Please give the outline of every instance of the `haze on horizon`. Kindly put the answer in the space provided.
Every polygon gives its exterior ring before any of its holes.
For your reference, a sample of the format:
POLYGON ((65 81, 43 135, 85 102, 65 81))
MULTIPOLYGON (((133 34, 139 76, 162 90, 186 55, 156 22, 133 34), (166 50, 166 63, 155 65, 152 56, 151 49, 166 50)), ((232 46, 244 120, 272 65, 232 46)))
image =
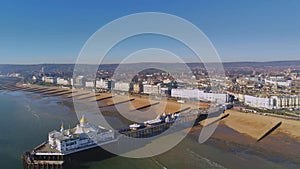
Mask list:
MULTIPOLYGON (((299 60, 300 50, 300 31, 299 12, 300 2, 296 0, 286 1, 275 0, 271 1, 255 1, 242 2, 237 0, 233 1, 205 1, 198 2, 192 1, 155 1, 111 1, 101 2, 94 0, 87 3, 83 1, 70 1, 47 0, 41 1, 31 0, 27 1, 2 1, 0 8, 0 19, 1 23, 0 32, 0 54, 1 64, 18 64, 75 63, 80 50, 91 35, 104 25, 118 18, 131 14, 141 12, 161 12, 176 15, 190 21, 206 34, 213 44, 218 52, 222 62, 231 62, 254 61, 254 62, 299 60)), ((123 44, 119 44, 105 59, 105 63, 118 63, 121 58, 127 56, 133 52, 145 48, 160 48, 172 51, 185 59, 185 62, 199 62, 192 53, 181 44, 172 40, 155 36, 143 36, 133 38, 123 44)), ((162 57, 157 60, 149 60, 153 62, 162 62, 173 63, 175 61, 162 57)), ((147 58, 140 58, 137 62, 148 62, 147 58)), ((87 64, 95 62, 87 60, 87 64)))

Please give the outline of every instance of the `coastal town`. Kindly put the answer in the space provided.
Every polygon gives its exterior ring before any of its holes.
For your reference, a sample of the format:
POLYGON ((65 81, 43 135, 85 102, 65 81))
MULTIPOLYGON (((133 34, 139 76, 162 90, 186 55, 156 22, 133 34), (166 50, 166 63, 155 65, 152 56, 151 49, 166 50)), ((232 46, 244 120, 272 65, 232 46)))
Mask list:
POLYGON ((212 91, 212 87, 210 86, 211 80, 203 67, 191 67, 192 75, 181 74, 177 75, 181 79, 176 79, 167 72, 159 70, 145 70, 136 75, 130 74, 124 75, 123 79, 132 78, 131 82, 112 79, 115 68, 113 66, 105 69, 98 69, 96 79, 91 79, 86 76, 81 76, 73 77, 71 72, 56 69, 48 70, 48 65, 41 65, 39 70, 34 70, 31 74, 19 72, 12 72, 7 76, 23 77, 24 85, 57 86, 61 88, 89 90, 98 93, 108 93, 113 92, 124 93, 134 95, 152 95, 177 99, 179 103, 191 100, 198 100, 204 102, 215 102, 230 103, 244 111, 257 113, 272 114, 294 118, 299 118, 300 100, 300 68, 296 66, 267 66, 258 68, 254 66, 248 66, 238 67, 234 69, 231 67, 225 67, 226 77, 226 81, 221 91, 212 91))

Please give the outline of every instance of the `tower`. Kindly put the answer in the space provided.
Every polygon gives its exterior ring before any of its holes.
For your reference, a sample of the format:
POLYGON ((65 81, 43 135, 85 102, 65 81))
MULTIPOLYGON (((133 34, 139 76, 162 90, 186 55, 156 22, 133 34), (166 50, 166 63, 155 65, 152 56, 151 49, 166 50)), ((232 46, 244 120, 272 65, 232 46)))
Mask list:
POLYGON ((64 127, 63 122, 62 122, 60 130, 60 132, 63 132, 64 131, 64 127))

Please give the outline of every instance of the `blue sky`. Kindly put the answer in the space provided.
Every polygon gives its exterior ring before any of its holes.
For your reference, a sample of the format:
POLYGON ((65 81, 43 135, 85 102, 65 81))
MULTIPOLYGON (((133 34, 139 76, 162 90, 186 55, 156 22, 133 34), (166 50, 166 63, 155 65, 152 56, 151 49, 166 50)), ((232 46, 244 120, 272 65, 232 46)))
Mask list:
MULTIPOLYGON (((161 12, 173 14, 183 18, 193 23, 205 33, 212 42, 217 50, 222 61, 260 61, 283 60, 299 60, 300 52, 300 1, 296 0, 267 0, 263 1, 259 0, 246 1, 232 0, 173 1, 161 0, 111 1, 90 0, 86 1, 80 0, 21 0, 17 1, 13 0, 0 0, 0 64, 59 63, 74 63, 82 47, 86 41, 93 33, 106 24, 113 20, 126 15, 141 12, 161 12)), ((147 40, 142 40, 131 44, 151 47, 151 43, 146 45, 147 40)), ((118 50, 119 54, 123 52, 126 48, 118 50)), ((165 46, 171 48, 177 48, 175 43, 175 46, 165 46)))

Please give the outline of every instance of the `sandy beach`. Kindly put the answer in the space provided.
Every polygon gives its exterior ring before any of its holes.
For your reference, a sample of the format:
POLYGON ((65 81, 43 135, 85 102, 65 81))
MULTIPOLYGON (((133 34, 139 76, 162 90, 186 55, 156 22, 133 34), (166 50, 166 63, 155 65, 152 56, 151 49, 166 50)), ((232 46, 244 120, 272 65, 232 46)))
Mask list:
POLYGON ((291 120, 280 118, 249 113, 246 113, 240 112, 236 110, 227 110, 226 113, 229 113, 229 116, 220 123, 222 123, 236 131, 240 133, 248 135, 253 138, 256 139, 260 138, 260 137, 275 125, 279 122, 282 122, 282 125, 271 134, 280 134, 278 133, 284 134, 300 142, 300 121, 295 120, 291 120))
MULTIPOLYGON (((119 102, 125 101, 129 99, 135 99, 125 104, 129 105, 129 110, 133 111, 132 112, 129 111, 125 113, 131 113, 131 115, 142 116, 151 118, 155 115, 148 115, 141 112, 151 109, 158 115, 164 112, 169 113, 173 113, 188 107, 193 107, 196 105, 184 104, 180 104, 174 100, 166 99, 158 100, 154 100, 153 99, 151 103, 148 96, 143 95, 139 96, 134 96, 118 95, 111 98, 112 94, 108 93, 101 93, 94 98, 92 92, 86 90, 76 89, 76 93, 72 93, 64 94, 66 92, 72 92, 72 89, 63 89, 56 86, 48 86, 30 85, 26 88, 37 89, 48 89, 52 91, 43 90, 42 92, 36 91, 38 93, 45 94, 49 93, 53 93, 53 89, 58 92, 53 94, 69 98, 74 97, 78 99, 84 98, 88 101, 94 101, 100 99, 98 102, 99 106, 112 105, 119 102), (138 111, 134 111, 136 109, 154 103, 159 103, 149 107, 147 107, 138 111)), ((225 113, 230 115, 221 121, 221 123, 238 132, 242 134, 245 134, 257 140, 277 123, 282 122, 282 125, 272 133, 274 135, 279 134, 283 134, 288 136, 300 142, 300 121, 284 119, 279 117, 267 116, 257 114, 240 112, 240 111, 232 109, 225 112, 225 113)), ((209 124, 212 121, 216 120, 218 118, 211 118, 200 123, 203 125, 209 124)), ((208 105, 200 102, 199 107, 206 108, 208 105)), ((18 87, 24 87, 19 84, 18 87)), ((115 110, 114 108, 109 110, 115 110)))

